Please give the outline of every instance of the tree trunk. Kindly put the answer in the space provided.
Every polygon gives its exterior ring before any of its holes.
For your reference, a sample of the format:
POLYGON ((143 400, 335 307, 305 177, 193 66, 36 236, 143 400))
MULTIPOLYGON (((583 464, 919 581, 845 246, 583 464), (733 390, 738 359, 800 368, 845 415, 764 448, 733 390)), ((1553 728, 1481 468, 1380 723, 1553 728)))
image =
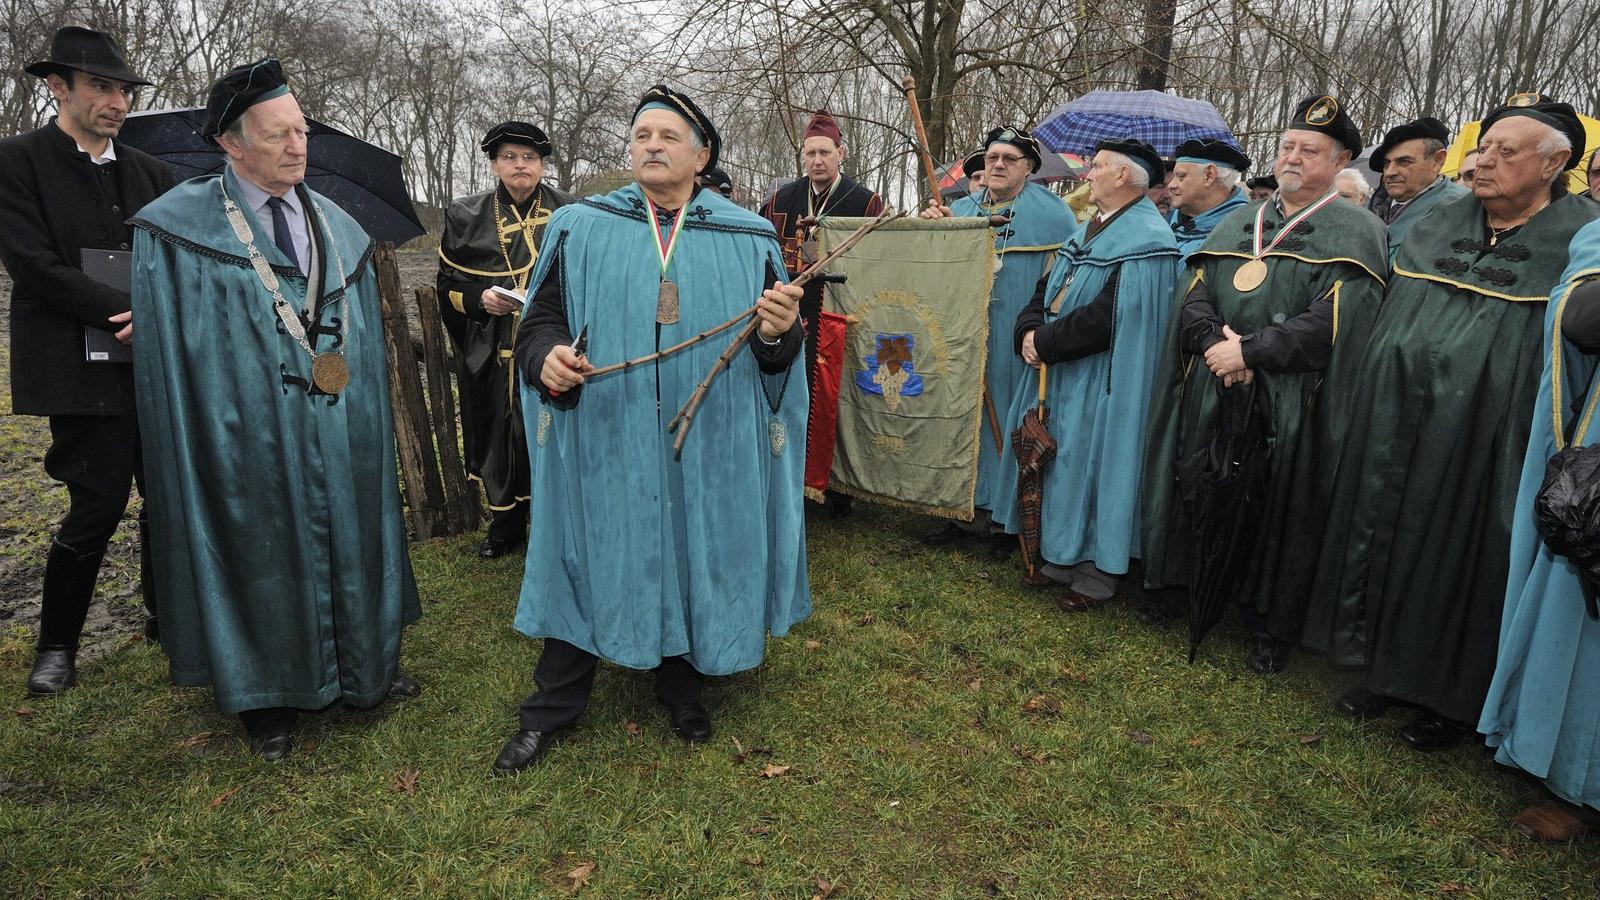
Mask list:
POLYGON ((1176 0, 1145 0, 1144 36, 1141 42, 1136 79, 1136 89, 1163 91, 1167 88, 1177 4, 1176 0))

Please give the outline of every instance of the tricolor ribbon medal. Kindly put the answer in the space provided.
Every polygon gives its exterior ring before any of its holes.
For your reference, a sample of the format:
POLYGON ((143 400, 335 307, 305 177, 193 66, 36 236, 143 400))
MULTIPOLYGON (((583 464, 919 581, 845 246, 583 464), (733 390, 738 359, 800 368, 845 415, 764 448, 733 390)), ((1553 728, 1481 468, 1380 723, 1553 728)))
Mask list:
POLYGON ((688 204, 678 210, 667 239, 663 241, 654 203, 647 197, 647 202, 650 213, 650 230, 660 260, 661 276, 659 287, 656 323, 663 325, 676 324, 680 319, 678 286, 667 277, 668 268, 682 230, 682 226, 688 204))
POLYGON ((1249 293, 1259 288, 1267 279, 1268 265, 1262 257, 1274 248, 1300 223, 1338 197, 1337 192, 1330 192, 1283 224, 1271 242, 1263 249, 1263 223, 1267 203, 1263 203, 1258 209, 1255 222, 1253 238, 1253 258, 1239 267, 1234 273, 1232 281, 1233 287, 1241 293, 1249 293))

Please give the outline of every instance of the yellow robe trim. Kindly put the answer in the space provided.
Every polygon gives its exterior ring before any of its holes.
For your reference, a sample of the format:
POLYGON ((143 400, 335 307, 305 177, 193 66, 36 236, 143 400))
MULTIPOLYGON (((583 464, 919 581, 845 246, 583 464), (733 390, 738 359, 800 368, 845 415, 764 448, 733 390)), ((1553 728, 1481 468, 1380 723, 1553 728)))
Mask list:
MULTIPOLYGON (((1370 275, 1382 285, 1387 283, 1386 278, 1359 260, 1352 258, 1336 258, 1318 259, 1281 251, 1274 251, 1263 254, 1262 258, 1273 257, 1285 257, 1313 264, 1329 264, 1337 262, 1346 262, 1357 266, 1370 275)), ((1199 250, 1190 257, 1198 256, 1231 257, 1249 260, 1257 257, 1248 253, 1227 251, 1199 250)))
POLYGON ((1441 276, 1414 272, 1396 266, 1394 272, 1400 276, 1443 284, 1491 298, 1512 302, 1543 302, 1549 299, 1548 293, 1535 296, 1524 296, 1512 295, 1489 290, 1485 288, 1441 276))
MULTIPOLYGON (((1562 322, 1568 300, 1575 289, 1588 278, 1600 274, 1600 268, 1579 271, 1569 280, 1558 301, 1554 316, 1551 335, 1552 423, 1555 444, 1557 451, 1566 449, 1562 409, 1564 405, 1562 399, 1563 388, 1562 357, 1561 351, 1564 340, 1561 334, 1562 322)), ((1574 445, 1581 443, 1587 432, 1595 413, 1597 400, 1600 400, 1600 391, 1595 391, 1589 398, 1573 441, 1574 445)))

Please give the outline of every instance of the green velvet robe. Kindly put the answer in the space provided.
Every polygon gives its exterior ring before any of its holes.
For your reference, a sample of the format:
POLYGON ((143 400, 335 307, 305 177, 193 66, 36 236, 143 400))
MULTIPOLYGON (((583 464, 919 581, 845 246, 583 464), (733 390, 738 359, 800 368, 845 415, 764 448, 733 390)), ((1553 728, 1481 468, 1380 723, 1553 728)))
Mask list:
MULTIPOLYGON (((1191 289, 1199 278, 1209 287, 1218 316, 1242 336, 1281 326, 1324 297, 1334 301, 1331 351, 1325 368, 1308 371, 1256 371, 1259 387, 1270 395, 1275 437, 1268 492, 1256 513, 1262 517, 1259 535, 1239 601, 1266 615, 1278 599, 1304 590, 1321 537, 1320 522, 1305 514, 1325 485, 1310 460, 1306 435, 1322 382, 1347 366, 1353 350, 1363 344, 1381 300, 1387 261, 1383 226, 1375 215, 1337 200, 1311 216, 1266 256, 1268 279, 1254 291, 1242 294, 1231 285, 1234 272, 1251 258, 1257 201, 1241 207, 1220 223, 1203 246, 1190 256, 1183 283, 1191 289)), ((1201 356, 1183 352, 1177 341, 1179 322, 1174 321, 1156 381, 1143 481, 1143 573, 1147 588, 1187 585, 1191 567, 1192 527, 1179 499, 1172 467, 1180 452, 1194 452, 1214 431, 1220 402, 1217 382, 1201 356)), ((1268 242, 1285 219, 1269 199, 1263 229, 1268 242)))
MULTIPOLYGON (((335 318, 349 318, 341 346, 351 371, 348 386, 335 396, 309 390, 311 358, 282 328, 271 300, 224 214, 223 190, 239 202, 239 186, 231 170, 187 181, 143 209, 137 218, 131 300, 137 328, 135 378, 146 470, 145 484, 163 643, 175 684, 212 686, 223 713, 270 707, 320 708, 338 700, 363 708, 382 701, 397 670, 401 630, 421 615, 401 516, 384 347, 369 237, 328 199, 301 188, 323 273, 314 346, 320 353, 341 345, 335 318)), ((284 300, 302 310, 308 285, 242 205, 255 245, 277 274, 284 300)))
POLYGON ((1433 208, 1401 247, 1383 306, 1359 365, 1329 385, 1331 405, 1350 423, 1342 444, 1322 448, 1328 471, 1336 472, 1315 585, 1299 632, 1288 618, 1280 635, 1324 652, 1336 664, 1369 666, 1367 685, 1374 692, 1410 701, 1453 719, 1476 721, 1492 675, 1508 572, 1511 522, 1541 369, 1546 301, 1566 265, 1568 244, 1577 230, 1600 214, 1600 208, 1565 194, 1492 248, 1487 244, 1483 206, 1469 195, 1433 208))

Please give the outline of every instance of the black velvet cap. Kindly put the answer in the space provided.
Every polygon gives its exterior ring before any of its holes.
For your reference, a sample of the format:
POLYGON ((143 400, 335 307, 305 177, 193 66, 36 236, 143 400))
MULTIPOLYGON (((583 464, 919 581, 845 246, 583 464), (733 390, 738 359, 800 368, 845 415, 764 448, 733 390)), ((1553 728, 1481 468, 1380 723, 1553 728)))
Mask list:
POLYGON ((709 117, 687 95, 659 83, 649 89, 641 96, 632 117, 635 122, 641 113, 651 107, 668 109, 683 117, 698 134, 710 152, 706 164, 700 171, 704 172, 716 166, 720 156, 721 139, 709 117))
POLYGON ((1111 151, 1126 155, 1149 173, 1149 181, 1151 185, 1159 186, 1165 179, 1165 163, 1155 149, 1145 142, 1130 138, 1100 140, 1096 147, 1096 151, 1111 151))
POLYGON ((961 171, 963 175, 969 178, 976 174, 985 170, 985 149, 980 149, 966 157, 961 166, 961 171))
POLYGON ((1175 150, 1176 161, 1183 161, 1187 158, 1201 160, 1241 171, 1249 170, 1251 159, 1235 146, 1227 142, 1211 139, 1189 139, 1179 144, 1175 150))
POLYGON ((1262 187, 1275 191, 1279 187, 1274 175, 1261 175, 1247 180, 1246 184, 1247 188, 1252 190, 1262 187))
POLYGON ((1384 136, 1382 142, 1369 159, 1369 168, 1373 171, 1382 173, 1388 153, 1401 143, 1417 139, 1434 139, 1447 146, 1450 142, 1450 131, 1441 121, 1432 117, 1423 117, 1389 130, 1384 136))
POLYGON ((217 136, 224 132, 253 104, 289 93, 287 83, 278 60, 269 58, 234 68, 223 75, 211 88, 206 107, 205 139, 215 144, 217 136))
POLYGON ((1586 134, 1582 123, 1572 106, 1537 93, 1530 92, 1513 95, 1506 103, 1485 116, 1480 125, 1480 141, 1494 123, 1509 116, 1526 116, 1554 128, 1567 136, 1572 146, 1572 151, 1567 161, 1566 169, 1573 169, 1580 164, 1586 149, 1586 134))
POLYGON ((1014 126, 1002 126, 991 130, 986 136, 983 145, 984 152, 994 143, 1008 143, 1016 147, 1030 162, 1032 172, 1037 172, 1042 167, 1042 153, 1039 142, 1027 130, 1014 126))
POLYGON ((480 149, 490 157, 494 157, 502 144, 510 143, 530 147, 536 151, 541 158, 549 158, 552 147, 549 138, 543 130, 531 124, 519 121, 510 120, 498 124, 489 129, 480 145, 480 149))
POLYGON ((1363 148, 1362 134, 1347 114, 1339 101, 1331 95, 1316 95, 1302 99, 1285 130, 1307 130, 1321 132, 1333 138, 1354 155, 1359 155, 1363 148))

